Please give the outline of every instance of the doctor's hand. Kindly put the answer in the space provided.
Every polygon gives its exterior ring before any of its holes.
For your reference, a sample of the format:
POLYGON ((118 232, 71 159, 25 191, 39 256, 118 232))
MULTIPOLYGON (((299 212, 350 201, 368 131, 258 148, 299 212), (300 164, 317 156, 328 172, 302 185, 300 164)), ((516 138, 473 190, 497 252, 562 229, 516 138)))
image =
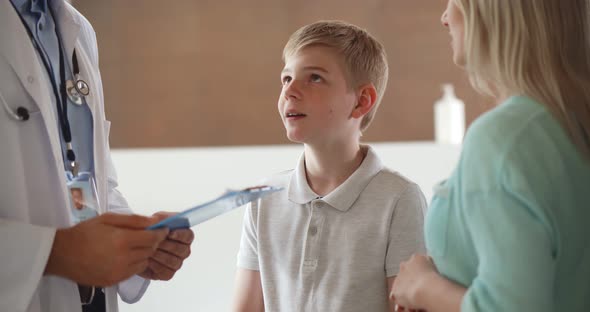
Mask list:
MULTIPOLYGON (((184 260, 191 254, 190 246, 194 239, 194 234, 192 230, 188 229, 178 229, 170 232, 164 241, 159 244, 155 253, 150 257, 148 267, 141 273, 138 275, 144 278, 154 280, 170 280, 181 267, 184 260)), ((159 212, 151 216, 159 221, 171 216, 176 213, 159 212)))
POLYGON ((62 276, 83 285, 110 286, 129 278, 144 271, 148 268, 148 260, 154 253, 158 247, 166 238, 169 232, 167 229, 155 230, 145 230, 146 227, 156 222, 156 218, 136 215, 127 215, 108 213, 80 223, 70 228, 61 229, 57 230, 50 255, 45 270, 45 274, 62 276))

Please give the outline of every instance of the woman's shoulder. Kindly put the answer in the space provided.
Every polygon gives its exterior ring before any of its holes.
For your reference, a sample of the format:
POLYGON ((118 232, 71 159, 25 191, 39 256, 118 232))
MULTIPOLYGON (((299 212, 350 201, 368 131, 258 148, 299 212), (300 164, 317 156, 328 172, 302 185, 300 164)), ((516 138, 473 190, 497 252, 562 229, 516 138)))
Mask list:
POLYGON ((553 153, 554 148, 552 143, 563 139, 559 125, 543 105, 528 97, 522 96, 516 96, 510 98, 492 110, 486 113, 473 122, 465 138, 461 158, 461 164, 467 177, 471 176, 476 179, 484 179, 490 181, 498 179, 508 170, 525 167, 522 165, 531 162, 538 162, 539 154, 553 153))
POLYGON ((464 150, 481 154, 495 156, 510 151, 519 146, 528 145, 532 143, 534 138, 538 136, 544 136, 543 132, 552 131, 551 127, 546 127, 550 124, 553 125, 557 123, 543 105, 530 98, 523 96, 516 96, 510 98, 492 110, 484 114, 474 121, 470 127, 465 138, 464 146, 464 150))
POLYGON ((532 128, 539 120, 544 118, 548 113, 542 105, 527 97, 521 96, 516 96, 510 98, 490 111, 484 114, 474 121, 467 133, 465 140, 465 146, 472 145, 486 147, 486 143, 496 148, 501 147, 508 147, 526 133, 534 132, 532 128))

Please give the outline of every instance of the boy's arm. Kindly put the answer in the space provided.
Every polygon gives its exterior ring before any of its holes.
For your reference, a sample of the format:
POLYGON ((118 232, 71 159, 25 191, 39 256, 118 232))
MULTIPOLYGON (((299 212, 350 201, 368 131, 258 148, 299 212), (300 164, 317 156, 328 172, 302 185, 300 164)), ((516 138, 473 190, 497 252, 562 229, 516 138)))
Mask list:
POLYGON ((415 253, 425 253, 425 248, 423 231, 424 215, 426 208, 426 202, 422 193, 418 185, 412 183, 403 191, 398 200, 394 203, 393 212, 391 223, 389 230, 389 238, 385 261, 386 277, 394 277, 398 274, 400 267, 400 263, 407 260, 415 253))
POLYGON ((233 311, 238 312, 253 312, 264 311, 264 304, 258 257, 258 235, 257 231, 258 215, 258 202, 249 203, 244 215, 243 228, 238 257, 238 267, 236 275, 233 311))
POLYGON ((400 196, 395 205, 390 227, 389 240, 387 251, 385 264, 387 280, 389 305, 389 311, 394 311, 395 304, 390 295, 392 291, 394 281, 399 271, 399 267, 400 263, 408 259, 413 254, 419 252, 425 252, 423 229, 424 216, 427 206, 425 198, 418 185, 411 183, 400 196))
POLYGON ((262 288, 260 276, 260 271, 238 268, 236 277, 233 310, 235 312, 264 312, 264 304, 262 288))

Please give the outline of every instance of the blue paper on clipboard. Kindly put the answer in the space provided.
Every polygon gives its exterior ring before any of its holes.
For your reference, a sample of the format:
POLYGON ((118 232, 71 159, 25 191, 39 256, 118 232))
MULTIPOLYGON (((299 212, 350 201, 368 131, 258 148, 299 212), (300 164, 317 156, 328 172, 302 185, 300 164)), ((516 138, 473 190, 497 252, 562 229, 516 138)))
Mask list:
POLYGON ((180 213, 165 219, 148 227, 147 230, 152 230, 166 227, 172 230, 191 227, 239 207, 272 193, 282 190, 283 189, 270 186, 259 186, 236 191, 229 191, 217 198, 213 200, 192 208, 190 208, 180 213))

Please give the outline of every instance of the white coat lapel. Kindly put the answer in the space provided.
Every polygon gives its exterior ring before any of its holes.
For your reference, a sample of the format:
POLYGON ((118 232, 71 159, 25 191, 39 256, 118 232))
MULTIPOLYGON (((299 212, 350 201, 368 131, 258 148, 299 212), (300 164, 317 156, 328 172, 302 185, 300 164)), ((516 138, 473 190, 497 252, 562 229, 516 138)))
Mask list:
POLYGON ((89 44, 95 38, 88 38, 88 29, 83 29, 85 24, 70 6, 62 1, 55 0, 55 11, 61 32, 62 40, 71 69, 72 67, 72 56, 75 47, 81 78, 89 84, 90 94, 85 98, 88 106, 92 114, 93 124, 93 135, 94 167, 101 212, 107 211, 107 195, 108 191, 107 182, 107 161, 105 158, 105 149, 109 145, 105 133, 105 117, 102 108, 103 99, 101 79, 99 71, 95 64, 92 60, 90 55, 96 55, 97 51, 88 51, 95 46, 93 42, 89 44))
POLYGON ((104 158, 109 152, 105 150, 108 148, 108 126, 105 120, 104 112, 102 108, 103 102, 102 84, 99 71, 89 57, 89 52, 80 44, 76 45, 77 56, 80 68, 80 75, 88 84, 90 89, 90 93, 86 98, 86 102, 92 114, 93 124, 93 138, 94 164, 95 176, 102 212, 107 212, 107 195, 108 191, 107 182, 107 159, 104 158))
POLYGON ((54 158, 59 168, 63 167, 62 160, 60 142, 56 116, 50 100, 53 93, 51 87, 51 83, 48 79, 45 68, 41 61, 25 27, 10 1, 0 1, 0 41, 2 44, 0 47, 0 57, 4 57, 13 69, 22 84, 38 107, 45 124, 50 141, 54 158))

